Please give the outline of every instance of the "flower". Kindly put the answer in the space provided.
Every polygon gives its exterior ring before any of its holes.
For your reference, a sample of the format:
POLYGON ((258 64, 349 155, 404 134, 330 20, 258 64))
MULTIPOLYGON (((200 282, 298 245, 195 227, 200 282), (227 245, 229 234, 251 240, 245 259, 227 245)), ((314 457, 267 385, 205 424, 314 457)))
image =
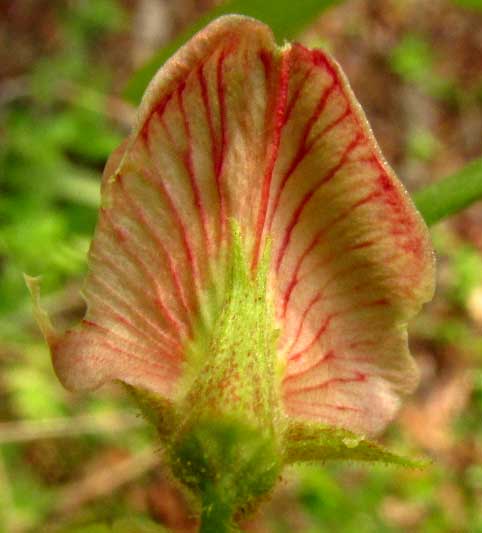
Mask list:
POLYGON ((216 439, 223 432, 221 420, 234 420, 231 430, 241 421, 249 428, 245 442, 256 442, 251 432, 259 430, 272 441, 259 449, 280 451, 285 461, 319 457, 351 457, 388 459, 392 456, 368 444, 359 447, 365 435, 376 435, 395 417, 402 396, 414 390, 418 373, 408 350, 406 324, 433 294, 434 262, 427 228, 404 189, 386 162, 340 67, 326 53, 294 44, 277 47, 269 28, 254 19, 227 15, 210 24, 175 54, 159 71, 144 94, 134 131, 108 161, 102 182, 102 208, 89 256, 89 270, 84 289, 88 312, 79 326, 60 335, 38 304, 38 287, 31 281, 38 321, 51 348, 54 367, 61 382, 71 390, 93 389, 112 379, 128 384, 174 451, 173 468, 188 485, 200 472, 185 474, 184 451, 209 441, 208 430, 217 424, 216 439))

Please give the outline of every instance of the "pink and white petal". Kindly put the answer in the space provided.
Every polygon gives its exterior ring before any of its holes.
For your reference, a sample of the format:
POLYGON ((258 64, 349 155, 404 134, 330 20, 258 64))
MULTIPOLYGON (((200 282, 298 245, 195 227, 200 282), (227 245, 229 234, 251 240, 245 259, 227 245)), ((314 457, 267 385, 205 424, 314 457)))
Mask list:
POLYGON ((281 388, 285 411, 290 416, 320 421, 364 433, 376 433, 395 415, 400 395, 414 389, 417 373, 408 352, 405 325, 433 292, 433 263, 427 230, 403 188, 385 162, 339 67, 320 51, 311 52, 298 45, 276 48, 270 29, 259 22, 239 16, 227 16, 209 25, 167 62, 150 85, 143 100, 134 132, 108 163, 103 181, 101 214, 89 258, 89 271, 84 292, 89 311, 81 325, 63 336, 50 335, 54 364, 61 381, 69 388, 93 388, 112 378, 173 398, 179 393, 177 386, 186 364, 186 349, 196 330, 209 330, 223 302, 227 257, 230 247, 229 219, 238 222, 254 271, 267 240, 271 242, 270 288, 280 329, 279 356, 286 369, 281 388))
POLYGON ((272 110, 276 103, 272 96, 278 84, 280 56, 269 29, 259 22, 241 17, 225 17, 213 23, 197 35, 166 64, 151 83, 142 102, 136 127, 129 138, 112 156, 107 165, 102 184, 102 208, 89 256, 89 271, 83 291, 88 307, 84 322, 51 343, 54 366, 63 384, 72 389, 94 388, 109 380, 116 379, 173 398, 185 365, 187 347, 196 331, 210 327, 223 300, 226 271, 225 265, 231 237, 228 220, 237 219, 249 247, 254 245, 253 233, 261 191, 256 185, 259 168, 263 168, 273 122, 272 110))
POLYGON ((397 411, 400 395, 412 391, 417 382, 417 372, 407 346, 406 323, 433 294, 434 266, 428 230, 402 186, 383 159, 361 109, 336 63, 320 51, 310 51, 295 44, 291 49, 289 90, 278 155, 271 184, 266 233, 271 234, 273 253, 273 289, 282 333, 279 348, 286 367, 282 388, 285 408, 289 415, 337 425, 358 432, 372 434, 381 430, 397 411))

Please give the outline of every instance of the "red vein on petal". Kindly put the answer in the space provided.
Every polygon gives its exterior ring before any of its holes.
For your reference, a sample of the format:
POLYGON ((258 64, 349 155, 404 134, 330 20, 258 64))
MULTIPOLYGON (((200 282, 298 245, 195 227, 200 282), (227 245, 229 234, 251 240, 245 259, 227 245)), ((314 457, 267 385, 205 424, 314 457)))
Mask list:
POLYGON ((310 141, 306 148, 307 152, 311 151, 314 145, 316 144, 332 130, 341 124, 347 118, 352 116, 352 110, 347 103, 347 106, 342 114, 336 119, 329 124, 310 141))
POLYGON ((358 408, 350 406, 343 405, 337 404, 324 403, 320 405, 322 406, 320 407, 325 407, 341 411, 348 411, 361 413, 365 410, 358 408))
POLYGON ((304 310, 300 319, 297 331, 289 348, 287 351, 288 354, 290 354, 296 345, 298 341, 303 327, 307 316, 310 311, 315 304, 322 299, 322 294, 319 290, 315 295, 310 301, 304 310))
POLYGON ((346 218, 353 210, 366 204, 372 200, 378 197, 378 193, 375 191, 362 198, 343 212, 326 226, 317 232, 315 236, 304 252, 302 253, 297 262, 287 289, 283 294, 282 311, 282 319, 286 316, 289 303, 294 290, 301 281, 323 266, 327 266, 336 257, 343 253, 365 248, 374 244, 374 241, 367 241, 367 242, 351 246, 333 253, 322 261, 319 261, 316 266, 300 278, 299 274, 300 270, 306 258, 320 242, 321 237, 338 224, 342 220, 346 218))
MULTIPOLYGON (((166 347, 162 345, 157 337, 148 333, 145 329, 141 329, 131 322, 123 315, 117 312, 113 306, 107 303, 105 299, 101 298, 96 292, 92 291, 89 298, 96 300, 99 307, 103 308, 116 320, 134 332, 141 337, 144 337, 149 339, 162 349, 166 347)), ((111 293, 116 299, 126 306, 129 312, 133 311, 143 323, 146 323, 150 325, 154 328, 148 321, 127 303, 118 295, 114 289, 102 281, 100 277, 94 277, 93 282, 102 285, 104 289, 111 293)), ((161 331, 160 333, 163 338, 163 341, 173 346, 173 350, 179 349, 179 345, 171 338, 161 331)), ((157 330, 155 334, 159 334, 157 330)))
POLYGON ((182 158, 188 174, 190 184, 193 192, 196 209, 197 209, 201 223, 202 230, 208 253, 211 249, 212 245, 208 230, 207 215, 205 207, 204 207, 199 186, 196 175, 193 158, 193 140, 188 118, 187 117, 184 104, 184 99, 185 81, 179 85, 177 92, 178 96, 178 103, 186 135, 188 147, 182 158))
MULTIPOLYGON (((198 70, 198 80, 200 85, 203 104, 205 110, 211 142, 213 169, 218 197, 219 202, 221 226, 221 240, 223 239, 226 231, 227 220, 225 195, 224 195, 220 178, 221 176, 222 165, 217 162, 221 160, 221 155, 218 154, 215 130, 212 110, 208 92, 207 83, 204 72, 204 64, 201 64, 198 70)), ((223 137, 223 126, 221 126, 221 144, 225 143, 225 132, 223 137)), ((226 112, 220 109, 221 123, 222 125, 224 119, 221 114, 226 112)))
POLYGON ((285 120, 285 124, 289 121, 291 114, 295 106, 299 99, 300 95, 304 88, 307 81, 313 72, 314 66, 312 65, 306 72, 288 104, 285 120))
MULTIPOLYGON (((292 404, 297 405, 308 405, 308 406, 320 409, 326 408, 334 410, 343 411, 347 411, 361 413, 366 411, 363 409, 351 406, 335 404, 325 403, 319 403, 304 401, 296 401, 290 400, 290 409, 292 406, 292 404)), ((335 415, 330 416, 325 414, 322 414, 318 411, 314 411, 315 416, 321 417, 326 420, 331 420, 335 421, 335 426, 339 426, 341 421, 333 416, 335 415)), ((302 414, 307 414, 306 409, 302 414)))
MULTIPOLYGON (((325 226, 318 231, 308 246, 301 255, 300 255, 293 273, 293 277, 290 281, 289 286, 290 287, 292 283, 296 281, 300 269, 305 259, 313 250, 315 246, 319 243, 322 236, 332 229, 352 211, 366 203, 378 197, 379 195, 378 191, 373 191, 347 208, 325 226)), ((340 193, 333 196, 332 200, 336 199, 347 194, 343 191, 340 193)), ((352 248, 355 249, 365 247, 365 245, 362 246, 356 245, 352 248)), ((364 160, 358 159, 352 162, 357 163, 364 160)), ((359 187, 362 182, 359 182, 353 185, 359 187)))
MULTIPOLYGON (((355 270, 356 270, 358 274, 362 271, 366 269, 368 270, 373 269, 373 263, 369 261, 361 261, 354 265, 350 265, 337 271, 327 280, 323 286, 322 291, 326 291, 327 288, 341 276, 342 276, 346 273, 350 273, 355 270)), ((331 295, 330 298, 333 299, 347 292, 353 292, 367 285, 366 279, 360 283, 345 290, 338 291, 338 292, 331 295)), ((307 278, 315 272, 318 269, 315 267, 309 272, 301 277, 298 282, 300 282, 307 278)), ((384 261, 388 263, 397 257, 399 253, 395 252, 395 253, 384 258, 384 261)))
POLYGON ((142 208, 137 203, 126 189, 123 178, 120 174, 117 177, 117 182, 122 192, 134 215, 140 223, 140 225, 162 251, 167 260, 169 270, 176 292, 179 302, 186 312, 188 318, 191 313, 184 290, 180 281, 179 274, 174 261, 150 220, 144 213, 142 208))
POLYGON ((288 374, 282 381, 283 385, 284 384, 295 379, 297 379, 301 376, 306 374, 318 366, 322 366, 335 357, 333 349, 327 352, 322 354, 320 358, 310 366, 301 370, 300 371, 288 374))
POLYGON ((338 367, 341 371, 346 371, 346 367, 351 363, 372 363, 372 360, 366 357, 361 357, 352 355, 344 356, 337 353, 331 348, 329 351, 324 353, 315 361, 307 367, 295 372, 288 373, 283 380, 283 383, 297 379, 330 362, 333 368, 338 367), (336 362, 346 362, 342 365, 336 362))
POLYGON ((148 146, 149 132, 150 122, 153 116, 153 115, 157 114, 162 117, 168 104, 171 99, 173 94, 169 93, 162 98, 159 103, 155 105, 146 119, 140 131, 140 136, 144 144, 148 146))
MULTIPOLYGON (((367 364, 372 365, 374 362, 374 357, 365 356, 361 356, 354 354, 347 353, 349 355, 343 355, 337 354, 336 359, 347 364, 354 363, 358 364, 359 363, 367 364)), ((346 368, 339 365, 337 365, 341 368, 346 368)))
MULTIPOLYGON (((297 99, 306 81, 313 71, 315 67, 319 67, 328 74, 332 82, 321 96, 315 108, 315 112, 316 118, 311 117, 309 120, 312 124, 307 123, 300 146, 300 150, 306 149, 305 143, 314 124, 324 110, 328 99, 334 89, 339 88, 340 84, 340 75, 322 51, 318 50, 311 50, 297 43, 293 47, 297 54, 301 53, 303 60, 310 62, 310 67, 304 77, 301 84, 301 88, 299 87, 295 94, 297 99)), ((342 94, 347 104, 347 110, 333 122, 325 127, 323 131, 316 136, 316 140, 322 137, 331 129, 336 126, 347 116, 352 113, 350 103, 343 91, 342 94)), ((290 114, 297 100, 293 100, 290 104, 291 107, 289 111, 290 114)), ((309 152, 312 148, 315 142, 311 142, 307 152, 309 152)), ((279 199, 274 203, 278 204, 279 199)), ((297 155, 295 159, 301 156, 297 155)), ((299 164, 298 162, 295 167, 299 164)))
POLYGON ((278 208, 281 196, 288 181, 299 165, 309 153, 311 151, 313 144, 308 147, 307 144, 307 139, 313 127, 323 111, 330 95, 337 86, 336 80, 330 86, 326 88, 319 100, 312 114, 307 121, 303 132, 301 138, 298 149, 288 169, 284 174, 275 196, 273 203, 273 207, 271 211, 269 227, 271 227, 273 220, 278 208))
POLYGON ((170 309, 165 304, 162 297, 162 290, 156 278, 152 273, 146 263, 142 258, 142 254, 137 253, 137 251, 132 249, 130 244, 131 240, 128 230, 115 224, 108 209, 103 209, 102 212, 107 222, 111 227, 117 239, 118 245, 123 249, 125 253, 140 270, 150 282, 155 291, 156 295, 153 301, 154 304, 160 311, 167 323, 176 329, 180 335, 186 324, 181 323, 172 313, 170 309))
MULTIPOLYGON (((135 314, 143 323, 147 324, 162 338, 164 342, 168 342, 174 347, 182 349, 182 347, 179 342, 166 334, 157 324, 153 322, 145 315, 138 312, 134 305, 131 304, 127 301, 110 285, 103 280, 102 277, 98 276, 92 271, 91 276, 92 281, 99 284, 116 299, 127 308, 128 312, 135 314)), ((111 260, 109 266, 111 270, 117 270, 120 274, 123 280, 125 277, 125 272, 111 260)), ((107 256, 100 254, 98 250, 96 254, 103 263, 105 264, 109 262, 107 256)), ((96 298, 98 301, 103 302, 103 300, 94 292, 92 292, 92 296, 96 298)))
MULTIPOLYGON (((281 317, 285 318, 290 300, 294 290, 299 283, 308 276, 299 277, 299 271, 303 261, 306 256, 302 255, 298 261, 291 279, 286 290, 284 291, 282 299, 283 300, 281 317)), ((316 269, 314 268, 309 272, 311 273, 321 267, 329 265, 336 257, 343 257, 346 253, 366 248, 376 243, 372 239, 355 245, 351 245, 340 250, 337 250, 336 253, 332 253, 324 260, 317 263, 316 269)))
MULTIPOLYGON (((307 316, 312 308, 321 298, 331 283, 335 282, 338 278, 346 272, 350 272, 355 268, 352 264, 347 267, 340 269, 327 279, 323 286, 310 301, 303 311, 294 339, 286 353, 291 353, 298 341, 307 316)), ((308 277, 326 262, 322 262, 301 278, 293 277, 294 282, 294 286, 301 282, 308 277)), ((340 291, 334 295, 329 296, 331 300, 347 292, 352 292, 365 285, 365 281, 361 284, 354 287, 349 287, 348 291, 340 291)), ((368 262, 364 262, 355 266, 359 270, 365 268, 372 268, 372 263, 368 262)), ((361 243, 352 247, 354 249, 363 247, 368 244, 369 240, 367 243, 361 243)), ((396 257, 395 253, 387 259, 388 261, 396 257)), ((294 287, 290 286, 290 291, 289 295, 291 295, 294 287)), ((330 259, 334 258, 330 255, 330 259)), ((336 314, 341 314, 341 312, 336 314)))
POLYGON ((195 285, 199 289, 200 274, 198 265, 194 258, 194 253, 190 241, 186 227, 171 195, 167 188, 154 160, 150 154, 149 156, 155 167, 155 175, 145 167, 143 169, 138 175, 147 182, 159 190, 160 190, 167 202, 169 208, 174 218, 175 226, 180 230, 182 243, 186 254, 186 258, 190 267, 191 275, 195 285))
POLYGON ((321 410, 323 404, 316 402, 306 400, 290 399, 288 404, 284 408, 293 416, 300 416, 304 418, 308 416, 313 419, 317 419, 323 423, 338 427, 340 426, 340 420, 339 415, 328 415, 322 408, 321 410))
POLYGON ((125 357, 128 359, 132 359, 137 361, 143 365, 147 365, 153 368, 163 371, 162 377, 167 378, 177 377, 179 373, 177 372, 169 371, 165 368, 160 366, 154 362, 145 360, 133 353, 129 351, 123 349, 116 345, 111 344, 109 341, 104 338, 98 340, 88 339, 82 339, 81 344, 83 345, 87 345, 91 344, 97 346, 103 346, 109 350, 115 353, 125 357))
MULTIPOLYGON (((315 344, 312 341, 308 347, 295 353, 295 355, 290 355, 294 349, 299 340, 304 325, 307 317, 309 313, 316 304, 321 301, 321 299, 329 283, 327 282, 317 293, 310 301, 304 310, 299 321, 296 333, 291 344, 289 348, 286 352, 288 355, 287 359, 290 361, 297 358, 303 354, 304 352, 315 344)), ((333 281, 334 276, 329 280, 333 281)), ((315 341, 317 340, 315 337, 315 341)))
MULTIPOLYGON (((350 363, 369 363, 372 361, 366 357, 349 356, 345 357, 336 354, 332 349, 314 363, 307 367, 297 372, 291 372, 283 379, 283 383, 294 379, 306 374, 321 365, 336 359, 341 359, 349 362, 350 363)), ((361 302, 355 306, 351 306, 343 310, 333 313, 333 316, 341 316, 347 313, 351 313, 359 309, 364 309, 375 306, 381 306, 390 305, 390 303, 387 299, 379 298, 381 299, 371 300, 367 302, 361 302)), ((312 341, 305 349, 288 358, 288 362, 290 363, 300 358, 305 353, 312 348, 319 339, 315 338, 315 342, 312 341)), ((348 293, 352 291, 356 292, 358 288, 365 286, 364 282, 359 284, 359 285, 340 292, 340 294, 348 293)), ((324 323, 321 329, 325 332, 326 328, 324 323)), ((344 365, 339 367, 344 370, 344 365)))
POLYGON ((228 49, 223 49, 218 60, 216 68, 218 104, 220 115, 221 137, 219 158, 216 162, 216 176, 220 176, 225 158, 226 140, 226 109, 225 92, 223 68, 224 68, 224 63, 228 55, 228 49))
MULTIPOLYGON (((423 240, 417 232, 412 232, 414 221, 412 214, 407 210, 407 206, 402 193, 393 181, 387 171, 386 165, 380 158, 380 154, 374 153, 371 162, 375 164, 381 172, 378 182, 380 184, 385 195, 385 201, 393 211, 400 215, 396 225, 404 227, 405 231, 401 230, 400 233, 406 238, 405 242, 399 244, 406 252, 410 253, 419 259, 422 259, 423 240)), ((340 76, 336 68, 327 58, 324 54, 316 50, 310 51, 304 47, 300 46, 306 53, 310 54, 315 64, 323 64, 334 76, 340 76)), ((359 111, 354 109, 354 103, 347 98, 347 104, 350 109, 350 113, 360 130, 364 131, 366 128, 363 117, 361 117, 359 111)))
POLYGON ((313 338, 305 347, 289 357, 288 360, 290 362, 295 361, 300 358, 303 354, 314 346, 318 341, 326 332, 331 322, 339 313, 330 313, 327 317, 321 326, 318 330, 313 338))
MULTIPOLYGON (((194 255, 192 247, 185 225, 172 197, 163 179, 156 160, 152 157, 152 153, 149 145, 147 145, 149 151, 149 155, 154 164, 156 174, 159 176, 160 183, 169 205, 175 217, 181 228, 183 240, 187 254, 188 261, 191 265, 193 280, 199 290, 200 286, 199 280, 201 275, 199 268, 199 264, 194 259, 194 255)), ((174 151, 177 151, 176 144, 167 124, 166 123, 163 116, 159 116, 159 120, 164 131, 174 151)), ((207 240, 206 228, 202 222, 202 215, 198 207, 195 193, 193 188, 194 203, 201 219, 201 226, 204 234, 204 238, 207 240)), ((186 163, 186 158, 183 156, 183 163, 189 175, 189 170, 186 163)), ((192 180, 190 175, 189 180, 192 189, 192 180)))
POLYGON ((289 78, 291 65, 291 48, 286 50, 282 53, 277 95, 276 96, 274 111, 274 124, 272 138, 267 153, 267 165, 264 174, 261 193, 255 232, 255 240, 251 268, 254 270, 257 266, 267 214, 271 185, 275 164, 278 156, 281 139, 281 134, 285 119, 287 103, 289 78))
MULTIPOLYGON (((353 271, 355 269, 359 272, 364 269, 369 269, 373 267, 372 263, 367 261, 356 265, 352 265, 344 266, 327 279, 323 286, 310 301, 304 310, 300 319, 298 327, 292 343, 286 353, 290 354, 296 345, 298 341, 307 316, 316 303, 320 302, 323 295, 331 284, 338 280, 344 273, 353 271)), ((371 306, 386 305, 390 304, 389 300, 383 299, 371 300, 368 302, 362 302, 356 306, 351 306, 343 310, 340 310, 330 315, 330 320, 348 312, 352 312, 357 309, 371 306)), ((366 281, 364 280, 359 283, 330 295, 329 300, 330 302, 346 294, 351 294, 366 286, 366 281)), ((319 338, 318 334, 314 340, 310 342, 308 346, 293 355, 288 356, 288 361, 296 359, 312 347, 319 338)), ((325 324, 324 323, 321 328, 323 334, 325 330, 325 324)), ((392 255, 388 260, 392 259, 396 255, 392 255)))
POLYGON ((337 377, 331 378, 321 383, 314 385, 308 385, 304 387, 293 389, 289 389, 283 392, 284 397, 294 396, 308 392, 319 390, 338 384, 345 384, 359 382, 365 382, 370 375, 365 373, 359 372, 355 372, 355 376, 350 378, 337 377))
MULTIPOLYGON (((219 149, 215 163, 215 176, 218 189, 220 202, 222 207, 221 214, 221 219, 222 239, 226 235, 227 227, 227 210, 226 199, 223 193, 223 188, 221 178, 224 168, 227 146, 227 116, 224 73, 224 64, 228 56, 234 49, 234 42, 230 47, 224 48, 221 53, 216 65, 216 88, 218 101, 220 125, 220 144, 219 149)), ((214 135, 213 142, 215 142, 214 135)))
MULTIPOLYGON (((112 329, 101 325, 96 322, 84 318, 81 323, 90 328, 93 328, 110 337, 114 337, 121 342, 130 346, 138 353, 143 352, 157 358, 161 355, 164 356, 168 356, 164 363, 168 363, 171 370, 179 370, 179 363, 183 361, 179 357, 177 362, 170 352, 163 350, 157 350, 144 344, 136 342, 121 335, 112 329)), ((152 363, 160 368, 165 368, 162 364, 157 361, 152 361, 152 363)))
POLYGON ((347 147, 343 153, 338 163, 329 171, 325 174, 321 180, 316 183, 314 187, 307 192, 294 212, 290 222, 287 227, 276 261, 276 272, 278 272, 290 241, 293 230, 299 221, 302 213, 306 206, 314 195, 321 187, 332 179, 347 162, 350 154, 360 143, 364 139, 364 135, 359 133, 351 143, 347 147))
MULTIPOLYGON (((365 261, 339 270, 326 281, 322 288, 324 294, 330 285, 338 281, 340 277, 355 270, 358 275, 364 270, 373 268, 373 264, 369 261, 365 261)), ((352 295, 364 288, 368 288, 366 278, 357 283, 357 284, 343 288, 336 292, 330 294, 327 300, 330 301, 336 300, 346 294, 352 295)), ((360 304, 351 306, 336 313, 337 316, 359 309, 375 305, 388 305, 391 303, 387 297, 374 300, 370 300, 367 302, 361 302, 360 304)), ((395 255, 391 255, 388 260, 392 259, 395 255)))
MULTIPOLYGON (((372 192, 349 207, 327 225, 319 230, 303 253, 300 256, 295 267, 292 278, 289 283, 288 288, 283 297, 283 312, 282 317, 286 316, 286 313, 289 302, 294 289, 301 280, 299 277, 299 272, 306 258, 320 242, 321 237, 338 224, 341 220, 345 219, 348 214, 358 207, 360 207, 365 204, 378 197, 377 191, 372 192)), ((366 246, 355 245, 352 249, 354 250, 366 246)), ((368 240, 369 244, 374 244, 374 242, 368 240)))
POLYGON ((141 138, 149 158, 154 167, 156 179, 151 171, 144 165, 140 165, 143 171, 136 174, 161 191, 167 202, 176 222, 176 226, 180 229, 184 248, 186 252, 186 256, 190 266, 192 275, 195 285, 199 288, 198 282, 200 275, 197 263, 195 262, 191 244, 190 244, 186 229, 178 210, 173 199, 164 182, 161 172, 158 167, 157 162, 153 155, 150 144, 148 134, 147 136, 150 121, 155 114, 158 116, 162 126, 174 147, 173 140, 163 119, 166 108, 174 93, 173 91, 163 98, 160 104, 156 106, 145 123, 142 130, 146 132, 141 138))

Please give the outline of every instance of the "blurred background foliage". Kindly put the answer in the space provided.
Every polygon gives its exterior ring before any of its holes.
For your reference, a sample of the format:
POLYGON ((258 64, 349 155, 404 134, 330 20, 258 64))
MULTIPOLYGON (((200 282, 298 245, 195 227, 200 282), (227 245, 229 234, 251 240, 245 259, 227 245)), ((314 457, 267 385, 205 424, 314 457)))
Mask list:
MULTIPOLYGON (((13 533, 45 531, 86 532, 117 532, 195 531, 195 524, 186 501, 166 473, 151 430, 142 422, 121 388, 111 386, 93 394, 76 395, 65 392, 55 379, 46 349, 33 322, 22 272, 42 276, 46 304, 61 328, 81 318, 85 309, 79 293, 99 201, 99 179, 105 160, 129 130, 135 112, 125 96, 134 101, 148 71, 170 51, 161 47, 184 37, 204 17, 230 9, 256 14, 277 27, 278 38, 297 36, 303 44, 329 49, 343 66, 369 118, 386 156, 412 193, 482 156, 482 2, 478 0, 421 0, 271 1, 234 0, 224 3, 211 0, 1 0, 0 5, 0 532, 13 533)), ((431 229, 438 258, 438 287, 435 299, 412 325, 411 347, 421 369, 421 385, 382 440, 401 452, 429 456, 434 464, 423 471, 341 464, 311 465, 289 471, 272 499, 245 528, 258 532, 482 532, 482 206, 476 205, 431 229)))

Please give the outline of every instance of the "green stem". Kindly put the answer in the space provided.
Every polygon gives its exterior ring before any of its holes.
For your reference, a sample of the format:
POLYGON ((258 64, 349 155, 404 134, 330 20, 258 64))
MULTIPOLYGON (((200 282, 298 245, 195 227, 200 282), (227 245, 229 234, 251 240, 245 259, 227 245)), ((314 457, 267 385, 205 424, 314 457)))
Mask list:
POLYGON ((447 217, 457 213, 482 198, 482 157, 471 162, 458 172, 431 185, 418 192, 414 196, 414 200, 417 207, 428 225, 432 225, 447 217))
POLYGON ((233 510, 232 506, 227 505, 222 501, 220 499, 211 497, 209 505, 203 505, 199 533, 233 533, 240 530, 234 525, 233 518, 233 510))

